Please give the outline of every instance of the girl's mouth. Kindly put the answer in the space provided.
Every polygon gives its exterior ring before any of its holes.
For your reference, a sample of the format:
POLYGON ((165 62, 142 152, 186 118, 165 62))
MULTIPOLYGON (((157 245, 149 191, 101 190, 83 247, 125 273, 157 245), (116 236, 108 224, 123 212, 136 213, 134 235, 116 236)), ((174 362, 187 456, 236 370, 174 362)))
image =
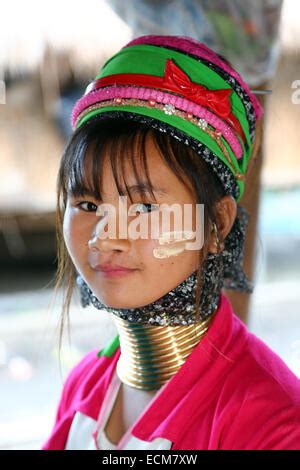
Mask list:
POLYGON ((125 276, 136 271, 138 269, 125 268, 127 267, 122 266, 96 265, 93 269, 99 272, 100 272, 103 277, 112 277, 112 278, 125 276))

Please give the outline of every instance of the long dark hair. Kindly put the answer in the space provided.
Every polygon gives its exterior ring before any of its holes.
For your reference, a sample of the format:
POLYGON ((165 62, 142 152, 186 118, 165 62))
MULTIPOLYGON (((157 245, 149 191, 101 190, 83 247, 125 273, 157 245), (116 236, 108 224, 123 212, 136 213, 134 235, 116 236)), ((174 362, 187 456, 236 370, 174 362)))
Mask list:
MULTIPOLYGON (((215 205, 225 194, 222 184, 217 177, 199 155, 189 147, 173 138, 159 131, 137 122, 121 120, 100 120, 94 117, 73 133, 65 149, 61 161, 57 181, 57 203, 56 220, 57 254, 58 267, 56 272, 54 289, 57 294, 59 288, 63 287, 63 302, 59 327, 59 352, 61 349, 62 339, 65 322, 69 319, 69 310, 76 279, 77 272, 65 245, 63 234, 63 220, 66 207, 68 189, 76 196, 85 195, 87 188, 97 200, 101 200, 101 166, 104 153, 109 157, 114 178, 119 192, 127 193, 132 202, 124 176, 124 163, 129 161, 139 184, 141 176, 137 171, 133 157, 134 153, 141 157, 143 174, 143 181, 147 181, 150 188, 153 188, 147 166, 145 144, 147 135, 151 133, 159 151, 165 162, 179 179, 188 189, 192 189, 196 197, 196 203, 204 204, 204 247, 200 250, 199 269, 197 275, 196 307, 198 312, 200 307, 201 285, 201 264, 207 255, 208 235, 212 225, 216 220, 215 205), (89 158, 92 170, 87 174, 86 165, 89 158)), ((151 194, 155 200, 155 195, 151 190, 151 194)))

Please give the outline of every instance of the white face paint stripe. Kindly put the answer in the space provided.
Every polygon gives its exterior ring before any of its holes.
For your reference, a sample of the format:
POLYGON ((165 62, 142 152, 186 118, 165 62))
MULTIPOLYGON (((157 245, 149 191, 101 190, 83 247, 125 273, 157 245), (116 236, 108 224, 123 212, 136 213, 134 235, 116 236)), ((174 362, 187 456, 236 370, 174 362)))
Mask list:
POLYGON ((191 231, 173 231, 169 232, 164 232, 159 239, 159 244, 166 244, 179 242, 189 240, 195 238, 195 232, 191 231))
POLYGON ((172 232, 165 232, 159 237, 158 241, 160 245, 172 245, 170 246, 166 246, 153 249, 153 256, 160 259, 167 258, 178 255, 184 251, 186 247, 186 241, 195 238, 195 232, 191 231, 174 231, 172 232))
POLYGON ((183 252, 185 248, 185 245, 181 247, 172 247, 158 248, 153 250, 153 256, 156 258, 162 259, 164 258, 168 258, 172 256, 176 256, 183 252))

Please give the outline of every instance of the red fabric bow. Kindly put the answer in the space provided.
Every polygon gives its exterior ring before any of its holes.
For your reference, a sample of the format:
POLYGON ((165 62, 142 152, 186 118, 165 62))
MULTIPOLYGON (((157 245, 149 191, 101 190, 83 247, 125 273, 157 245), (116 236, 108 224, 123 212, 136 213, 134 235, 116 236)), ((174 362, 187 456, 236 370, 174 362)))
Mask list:
POLYGON ((207 107, 213 111, 221 117, 225 118, 229 116, 231 112, 230 103, 230 99, 231 89, 209 90, 203 86, 192 82, 189 78, 171 59, 167 59, 163 80, 163 85, 168 87, 170 91, 176 92, 199 104, 207 107))

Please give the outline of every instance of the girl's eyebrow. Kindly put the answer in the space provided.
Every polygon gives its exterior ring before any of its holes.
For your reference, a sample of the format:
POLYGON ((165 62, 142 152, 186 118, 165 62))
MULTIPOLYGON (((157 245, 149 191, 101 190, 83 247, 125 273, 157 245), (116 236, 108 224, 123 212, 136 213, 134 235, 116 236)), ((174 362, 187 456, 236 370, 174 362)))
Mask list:
MULTIPOLYGON (((162 195, 168 195, 168 193, 165 188, 155 187, 156 186, 151 186, 146 182, 140 184, 136 184, 128 186, 128 191, 131 193, 137 193, 142 194, 151 193, 151 190, 155 193, 162 195)), ((94 192, 87 188, 83 188, 80 192, 82 196, 86 196, 95 197, 95 196, 94 192)), ((78 192, 70 189, 67 192, 68 196, 72 196, 78 192)), ((125 195, 125 192, 121 191, 119 195, 125 195)))
POLYGON ((74 197, 79 196, 79 195, 83 197, 84 196, 89 196, 94 198, 95 196, 94 192, 86 188, 82 188, 80 189, 68 189, 67 191, 67 195, 70 197, 74 197))
POLYGON ((151 191, 161 195, 168 195, 168 193, 165 188, 155 187, 156 186, 151 186, 146 182, 143 183, 135 184, 128 187, 128 190, 133 193, 151 193, 151 191))

